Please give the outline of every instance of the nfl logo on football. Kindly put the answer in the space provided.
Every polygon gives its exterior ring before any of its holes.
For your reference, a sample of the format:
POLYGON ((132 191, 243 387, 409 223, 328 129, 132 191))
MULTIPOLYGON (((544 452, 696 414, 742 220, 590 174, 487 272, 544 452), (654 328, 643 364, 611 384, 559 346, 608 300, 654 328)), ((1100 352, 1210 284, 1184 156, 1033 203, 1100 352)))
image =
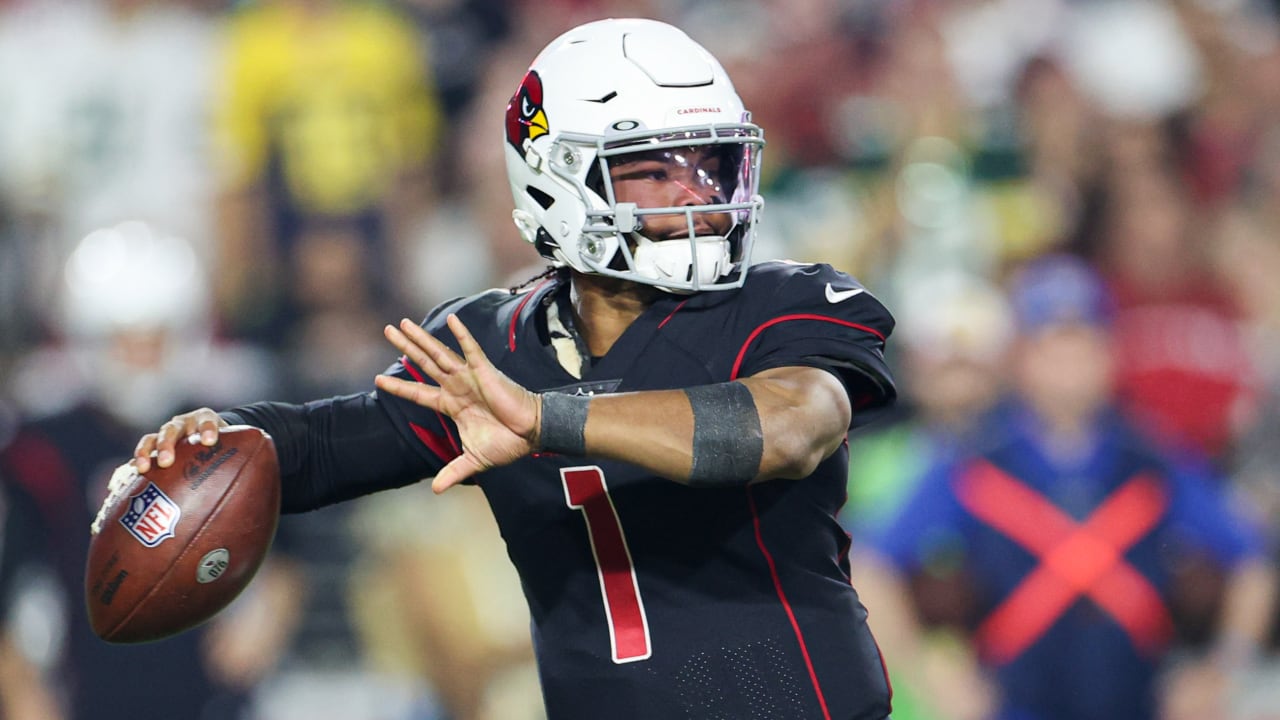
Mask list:
POLYGON ((155 547, 168 538, 174 537, 174 530, 181 515, 181 508, 169 498, 154 483, 150 483, 143 492, 130 498, 128 510, 120 519, 121 524, 146 547, 155 547))

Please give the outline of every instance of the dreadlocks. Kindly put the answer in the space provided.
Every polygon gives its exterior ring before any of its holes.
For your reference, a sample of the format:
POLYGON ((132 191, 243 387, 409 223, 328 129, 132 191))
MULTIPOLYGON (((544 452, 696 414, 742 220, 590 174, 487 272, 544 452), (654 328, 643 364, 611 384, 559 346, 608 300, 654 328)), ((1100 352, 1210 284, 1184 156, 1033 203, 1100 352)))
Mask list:
POLYGON ((513 295, 517 294, 521 291, 545 279, 558 276, 560 280, 564 281, 568 279, 570 269, 566 266, 556 266, 552 265, 547 267, 540 273, 507 289, 513 295))

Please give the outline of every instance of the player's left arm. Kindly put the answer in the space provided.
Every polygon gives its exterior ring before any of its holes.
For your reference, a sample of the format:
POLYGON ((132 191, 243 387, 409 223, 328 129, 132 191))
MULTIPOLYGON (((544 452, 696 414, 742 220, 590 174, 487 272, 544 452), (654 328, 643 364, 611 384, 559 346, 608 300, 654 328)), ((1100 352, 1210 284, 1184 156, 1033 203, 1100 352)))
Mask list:
POLYGON ((764 369, 740 380, 683 389, 611 394, 588 398, 529 391, 497 371, 456 315, 447 319, 463 353, 459 355, 408 319, 386 330, 387 338, 436 382, 434 386, 384 375, 377 378, 378 389, 444 413, 454 420, 462 437, 463 452, 436 476, 432 486, 438 493, 491 467, 508 464, 537 450, 614 459, 634 464, 675 481, 698 486, 727 486, 777 478, 804 478, 842 443, 853 413, 847 391, 837 376, 819 367, 783 366, 764 369))
MULTIPOLYGON (((642 466, 661 476, 690 485, 738 485, 777 478, 798 479, 806 477, 844 441, 853 411, 843 385, 832 373, 813 367, 790 366, 769 369, 740 380, 684 389, 603 395, 590 399, 585 425, 583 454, 603 456, 642 466)), ((538 442, 545 446, 548 423, 542 420, 538 442)), ((548 404, 559 401, 540 396, 544 417, 548 404)))

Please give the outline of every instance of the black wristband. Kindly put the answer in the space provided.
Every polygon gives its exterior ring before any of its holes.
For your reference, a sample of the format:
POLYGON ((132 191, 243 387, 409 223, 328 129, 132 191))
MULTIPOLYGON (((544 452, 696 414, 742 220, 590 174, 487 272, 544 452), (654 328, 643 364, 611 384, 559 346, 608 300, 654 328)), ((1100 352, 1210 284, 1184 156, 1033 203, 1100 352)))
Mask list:
POLYGON ((553 452, 570 455, 585 455, 585 426, 591 397, 554 392, 542 393, 542 409, 540 431, 540 444, 542 449, 553 452))

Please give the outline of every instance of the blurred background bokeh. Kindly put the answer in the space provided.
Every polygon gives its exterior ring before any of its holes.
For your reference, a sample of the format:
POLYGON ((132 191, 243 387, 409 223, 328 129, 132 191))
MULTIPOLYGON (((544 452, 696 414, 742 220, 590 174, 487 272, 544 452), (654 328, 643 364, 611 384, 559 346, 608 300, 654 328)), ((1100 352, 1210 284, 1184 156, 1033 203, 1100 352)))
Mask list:
MULTIPOLYGON (((88 528, 111 466, 127 457, 137 436, 181 408, 265 399, 298 400, 364 390, 394 356, 380 336, 384 322, 423 315, 438 301, 537 275, 543 263, 514 233, 500 139, 503 107, 537 50, 564 29, 593 18, 645 15, 678 24, 720 58, 766 136, 765 216, 755 257, 826 262, 855 275, 899 318, 890 353, 903 402, 852 440, 850 499, 841 520, 854 538, 853 563, 898 691, 898 718, 994 718, 1002 690, 975 643, 974 593, 954 584, 946 568, 900 569, 903 593, 884 592, 885 560, 869 552, 864 590, 860 548, 885 532, 935 459, 981 446, 985 413, 1018 389, 1019 303, 1009 284, 1024 267, 1050 256, 1077 258, 1107 286, 1107 397, 1162 450, 1195 466, 1268 564, 1280 535, 1280 0, 29 0, 0 0, 0 494, 5 542, 0 548, 0 717, 28 720, 518 720, 541 716, 520 591, 479 493, 403 490, 284 520, 271 560, 243 598, 208 627, 163 644, 124 651, 92 640, 82 617, 79 580, 88 528), (918 630, 908 649, 888 624, 906 612, 918 630)), ((1166 597, 1174 634, 1150 661, 1158 676, 1151 705, 1163 720, 1280 718, 1275 645, 1222 632, 1234 598, 1230 565, 1196 553, 1176 557, 1166 597), (1219 675, 1180 670, 1230 654, 1219 675)), ((1243 597, 1270 620, 1267 590, 1243 597)), ((1101 647, 1089 662, 1108 667, 1101 647)), ((1074 668, 1043 667, 1045 678, 1074 668)))

